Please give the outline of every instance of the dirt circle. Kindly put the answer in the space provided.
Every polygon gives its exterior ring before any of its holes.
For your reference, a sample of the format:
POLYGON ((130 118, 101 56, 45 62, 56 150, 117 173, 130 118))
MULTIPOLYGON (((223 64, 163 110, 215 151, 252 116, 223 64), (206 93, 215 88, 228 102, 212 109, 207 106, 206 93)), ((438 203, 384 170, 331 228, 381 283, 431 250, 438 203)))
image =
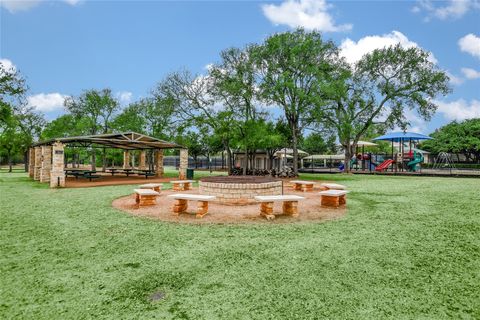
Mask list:
MULTIPOLYGON (((166 196, 180 192, 171 190, 161 190, 161 196, 157 197, 157 201, 156 205, 152 206, 137 208, 134 195, 122 197, 114 200, 112 204, 114 208, 127 212, 135 216, 147 217, 169 222, 188 223, 193 223, 197 224, 208 223, 230 224, 235 223, 291 223, 312 221, 313 222, 321 222, 339 218, 346 214, 346 209, 344 205, 338 208, 325 208, 320 205, 320 199, 319 190, 315 189, 311 192, 299 192, 290 187, 284 187, 284 194, 293 194, 305 197, 305 200, 299 201, 298 206, 299 217, 293 217, 282 214, 282 203, 277 201, 274 205, 274 211, 275 219, 268 221, 259 214, 259 204, 252 204, 235 206, 222 204, 214 201, 209 203, 209 207, 208 214, 201 218, 196 218, 195 213, 197 205, 195 201, 189 201, 189 206, 186 213, 183 213, 178 216, 173 215, 171 210, 174 200, 166 196)), ((199 194, 198 187, 183 193, 195 194, 199 194)))

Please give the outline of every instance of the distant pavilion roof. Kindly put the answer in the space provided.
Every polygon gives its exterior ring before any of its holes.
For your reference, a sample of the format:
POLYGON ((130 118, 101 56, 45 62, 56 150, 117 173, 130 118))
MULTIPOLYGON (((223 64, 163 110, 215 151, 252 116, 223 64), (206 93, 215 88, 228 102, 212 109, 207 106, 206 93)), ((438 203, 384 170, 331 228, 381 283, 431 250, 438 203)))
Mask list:
POLYGON ((43 141, 33 144, 33 146, 51 145, 57 141, 66 144, 71 147, 95 147, 102 146, 127 150, 152 149, 160 149, 183 148, 184 147, 175 143, 169 142, 134 132, 126 132, 124 133, 117 133, 93 135, 84 136, 68 137, 57 138, 43 141))

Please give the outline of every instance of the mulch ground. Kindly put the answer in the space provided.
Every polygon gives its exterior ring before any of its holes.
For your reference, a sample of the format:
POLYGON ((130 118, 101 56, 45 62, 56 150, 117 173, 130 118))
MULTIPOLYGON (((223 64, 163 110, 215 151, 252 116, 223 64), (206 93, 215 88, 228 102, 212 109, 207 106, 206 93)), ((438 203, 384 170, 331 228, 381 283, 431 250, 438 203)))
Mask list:
MULTIPOLYGON (((137 208, 133 194, 129 196, 116 199, 112 202, 113 207, 137 216, 147 217, 164 221, 184 223, 262 223, 286 223, 312 221, 320 222, 340 218, 346 214, 346 209, 344 205, 338 208, 325 208, 320 205, 320 200, 319 189, 315 189, 311 192, 299 192, 290 187, 284 187, 284 194, 293 194, 302 196, 306 198, 298 204, 299 217, 293 217, 282 214, 282 203, 277 201, 274 205, 274 215, 277 217, 272 221, 268 221, 259 214, 259 204, 254 204, 239 206, 226 205, 210 201, 208 214, 202 218, 196 218, 195 213, 197 205, 195 201, 189 201, 189 206, 186 213, 181 214, 178 216, 173 215, 171 210, 174 200, 166 196, 179 192, 178 191, 166 190, 161 190, 161 196, 157 197, 157 204, 153 206, 137 208)), ((194 194, 198 194, 198 187, 184 193, 194 194)))

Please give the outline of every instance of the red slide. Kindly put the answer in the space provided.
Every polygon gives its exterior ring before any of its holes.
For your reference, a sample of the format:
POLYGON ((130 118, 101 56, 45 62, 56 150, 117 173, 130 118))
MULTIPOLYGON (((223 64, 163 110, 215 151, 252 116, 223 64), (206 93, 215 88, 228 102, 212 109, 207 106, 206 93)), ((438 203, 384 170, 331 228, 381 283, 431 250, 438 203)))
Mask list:
POLYGON ((388 160, 386 160, 379 165, 375 168, 375 171, 382 171, 387 170, 389 166, 393 163, 394 163, 394 161, 390 159, 388 160))

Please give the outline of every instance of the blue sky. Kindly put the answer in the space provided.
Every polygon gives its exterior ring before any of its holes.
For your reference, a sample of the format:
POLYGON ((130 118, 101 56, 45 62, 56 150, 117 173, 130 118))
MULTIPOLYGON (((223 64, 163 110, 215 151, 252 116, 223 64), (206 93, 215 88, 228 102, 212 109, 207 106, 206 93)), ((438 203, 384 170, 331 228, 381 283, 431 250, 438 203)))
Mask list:
POLYGON ((196 73, 203 73, 207 64, 218 61, 218 54, 222 49, 261 41, 270 34, 288 30, 298 26, 321 31, 326 39, 332 39, 340 46, 345 57, 352 62, 373 49, 400 42, 404 46, 418 46, 431 51, 433 60, 451 75, 453 94, 436 99, 440 107, 432 122, 424 122, 414 114, 409 114, 413 131, 429 132, 454 119, 460 120, 480 116, 480 0, 444 1, 325 1, 321 0, 259 1, 93 1, 86 0, 44 1, 0 1, 0 57, 2 63, 15 66, 27 78, 31 105, 44 112, 50 120, 63 112, 62 101, 66 95, 78 95, 85 89, 110 87, 124 104, 148 95, 153 86, 168 73, 184 67, 196 73))

